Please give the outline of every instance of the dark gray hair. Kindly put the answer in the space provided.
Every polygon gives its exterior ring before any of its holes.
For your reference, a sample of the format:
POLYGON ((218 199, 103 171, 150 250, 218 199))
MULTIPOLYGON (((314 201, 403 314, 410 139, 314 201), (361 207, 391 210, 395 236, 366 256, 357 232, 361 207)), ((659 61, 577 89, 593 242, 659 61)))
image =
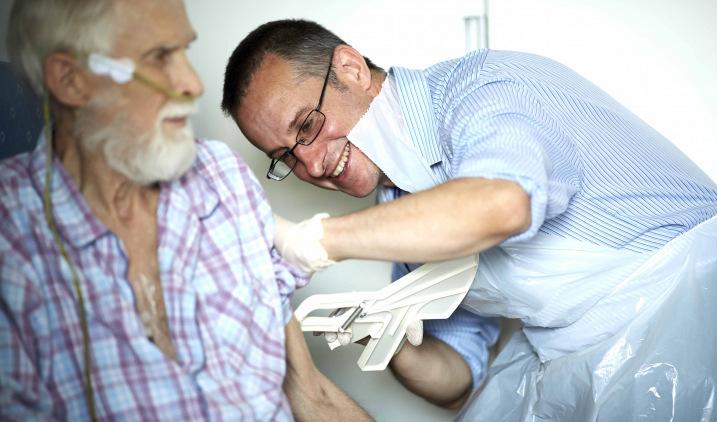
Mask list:
MULTIPOLYGON (((340 45, 349 45, 336 35, 322 26, 312 21, 291 19, 265 23, 254 30, 240 42, 232 54, 226 67, 221 108, 226 115, 235 119, 237 112, 253 78, 267 55, 274 55, 291 63, 295 74, 299 78, 324 78, 335 48, 340 45)), ((345 89, 332 70, 328 82, 336 88, 345 89)), ((370 70, 385 73, 383 69, 377 66, 368 57, 364 58, 370 70)))

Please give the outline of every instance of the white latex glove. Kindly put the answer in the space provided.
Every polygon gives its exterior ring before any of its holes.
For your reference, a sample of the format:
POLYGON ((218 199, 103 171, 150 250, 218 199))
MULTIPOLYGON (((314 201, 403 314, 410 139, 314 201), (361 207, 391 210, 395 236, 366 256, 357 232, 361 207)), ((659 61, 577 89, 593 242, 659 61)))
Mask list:
POLYGON ((325 213, 317 214, 310 219, 297 223, 289 221, 274 213, 275 231, 274 243, 276 248, 282 256, 301 270, 309 275, 324 270, 337 262, 329 259, 326 251, 319 241, 323 238, 323 228, 320 220, 330 216, 325 213))
MULTIPOLYGON (((423 336, 423 320, 418 320, 409 325, 406 330, 406 339, 415 346, 422 344, 423 336)), ((352 342, 351 333, 347 332, 342 333, 332 332, 325 332, 324 336, 327 343, 332 343, 338 339, 340 344, 344 346, 352 342)), ((338 317, 346 312, 347 308, 340 308, 332 312, 329 316, 332 317, 338 317)), ((396 352, 400 351, 402 344, 396 352)))

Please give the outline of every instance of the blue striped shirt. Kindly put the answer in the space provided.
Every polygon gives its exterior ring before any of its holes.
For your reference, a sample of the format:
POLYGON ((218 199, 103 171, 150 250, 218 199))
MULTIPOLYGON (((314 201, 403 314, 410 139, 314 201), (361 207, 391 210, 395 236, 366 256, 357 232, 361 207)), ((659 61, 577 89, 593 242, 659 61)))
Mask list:
MULTIPOLYGON (((531 198, 532 226, 525 232, 509 239, 505 243, 529 239, 539 232, 636 252, 654 251, 717 213, 717 184, 663 136, 600 89, 570 69, 552 60, 531 54, 480 49, 461 58, 440 63, 422 71, 395 67, 389 70, 396 80, 401 108, 413 142, 441 181, 464 177, 497 178, 518 182, 531 198)), ((483 340, 497 336, 496 321, 476 316, 472 319, 461 311, 448 320, 426 321, 426 332, 440 338, 458 350, 470 363, 477 383, 487 359, 483 340)), ((378 202, 390 201, 407 193, 396 188, 381 187, 378 202)), ((399 277, 409 269, 406 265, 396 265, 393 277, 399 277)))

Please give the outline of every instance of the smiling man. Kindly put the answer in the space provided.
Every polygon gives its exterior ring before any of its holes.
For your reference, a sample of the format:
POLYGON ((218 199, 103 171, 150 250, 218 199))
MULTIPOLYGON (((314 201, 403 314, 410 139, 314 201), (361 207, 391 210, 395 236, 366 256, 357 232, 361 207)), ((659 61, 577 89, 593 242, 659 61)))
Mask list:
POLYGON ((307 279, 274 250, 271 211, 258 182, 241 158, 220 142, 194 139, 188 118, 196 110, 193 99, 202 95, 203 85, 185 55, 195 36, 181 0, 17 0, 12 12, 8 42, 14 65, 39 94, 45 93, 53 116, 34 151, 0 162, 0 420, 98 420, 159 421, 236 420, 249 421, 336 420, 371 420, 367 414, 315 369, 290 306, 291 293, 307 279))
POLYGON ((482 253, 478 274, 466 301, 447 321, 426 321, 426 337, 420 347, 407 344, 392 360, 392 370, 407 387, 431 401, 446 407, 459 406, 486 375, 487 347, 495 341, 499 328, 495 319, 482 316, 481 312, 523 319, 528 342, 542 361, 582 350, 617 332, 631 320, 625 316, 592 322, 589 310, 600 309, 607 295, 584 288, 575 291, 579 299, 549 290, 549 279, 602 288, 619 285, 630 271, 630 265, 611 274, 607 270, 617 262, 642 263, 672 240, 717 214, 717 186, 670 142, 591 83, 561 64, 530 54, 482 50, 417 71, 393 66, 387 73, 335 35, 316 23, 300 20, 268 22, 254 30, 237 46, 226 67, 222 109, 235 120, 247 139, 271 159, 267 176, 279 181, 293 172, 303 182, 364 197, 378 188, 379 206, 332 219, 320 214, 291 228, 277 240, 283 255, 309 273, 348 258, 395 261, 394 280, 424 262, 436 262, 482 253), (517 250, 540 251, 544 272, 529 264, 517 250), (588 251, 581 259, 565 252, 588 251))
MULTIPOLYGON (((268 55, 261 64, 260 70, 243 100, 246 105, 237 116, 237 121, 247 137, 256 145, 262 145, 269 156, 293 168, 299 178, 324 188, 338 190, 360 197, 370 194, 379 182, 388 183, 379 168, 359 150, 351 148, 346 135, 370 105, 370 96, 349 95, 345 85, 336 90, 326 90, 326 84, 321 89, 321 82, 309 84, 296 84, 293 77, 294 71, 289 62, 274 55, 268 55), (314 148, 301 148, 301 145, 308 146, 320 132, 322 136, 336 140, 330 147, 314 148), (298 145, 289 152, 283 140, 295 137, 298 145), (316 154, 318 158, 302 160, 298 158, 309 154, 316 154), (287 111, 286 104, 298 104, 295 110, 287 111), (310 101, 321 91, 318 103, 310 101), (321 111, 322 103, 330 106, 321 111)), ((375 79, 369 94, 376 96, 380 87, 380 81, 375 79)), ((327 69, 333 64, 331 58, 325 59, 322 66, 327 69)), ((335 75, 327 74, 326 80, 336 85, 335 75)), ((227 77, 227 83, 231 85, 232 79, 227 77)))

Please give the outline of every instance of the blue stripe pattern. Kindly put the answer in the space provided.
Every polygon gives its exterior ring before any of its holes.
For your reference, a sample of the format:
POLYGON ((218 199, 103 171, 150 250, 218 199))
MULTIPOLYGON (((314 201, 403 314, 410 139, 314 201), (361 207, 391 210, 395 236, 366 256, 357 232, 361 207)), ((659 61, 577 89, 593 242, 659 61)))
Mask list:
MULTIPOLYGON (((390 71, 396 78, 400 102, 412 139, 441 181, 462 177, 501 178, 518 182, 531 195, 532 225, 528 231, 505 241, 527 240, 538 231, 620 249, 624 248, 637 252, 653 251, 717 213, 717 185, 668 140, 600 89, 570 69, 554 61, 531 54, 480 49, 462 58, 440 63, 424 71, 394 68, 390 71)), ((404 194, 395 188, 382 188, 379 201, 390 200, 404 194)))
MULTIPOLYGON (((393 67, 390 72, 396 79, 401 108, 413 142, 442 182, 461 177, 501 178, 519 183, 531 197, 532 225, 526 232, 506 240, 503 244, 529 239, 538 232, 641 253, 654 251, 717 213, 717 185, 668 140, 600 89, 570 69, 554 61, 531 54, 480 49, 461 58, 440 63, 424 71, 393 67)), ((460 311, 447 320, 424 321, 425 331, 452 346, 465 358, 472 369, 474 386, 483 378, 488 355, 486 347, 494 342, 500 328, 496 319, 460 311)), ((378 201, 386 202, 407 194, 397 188, 380 187, 378 201)), ((413 269, 405 264, 395 264, 394 281, 413 269)))

